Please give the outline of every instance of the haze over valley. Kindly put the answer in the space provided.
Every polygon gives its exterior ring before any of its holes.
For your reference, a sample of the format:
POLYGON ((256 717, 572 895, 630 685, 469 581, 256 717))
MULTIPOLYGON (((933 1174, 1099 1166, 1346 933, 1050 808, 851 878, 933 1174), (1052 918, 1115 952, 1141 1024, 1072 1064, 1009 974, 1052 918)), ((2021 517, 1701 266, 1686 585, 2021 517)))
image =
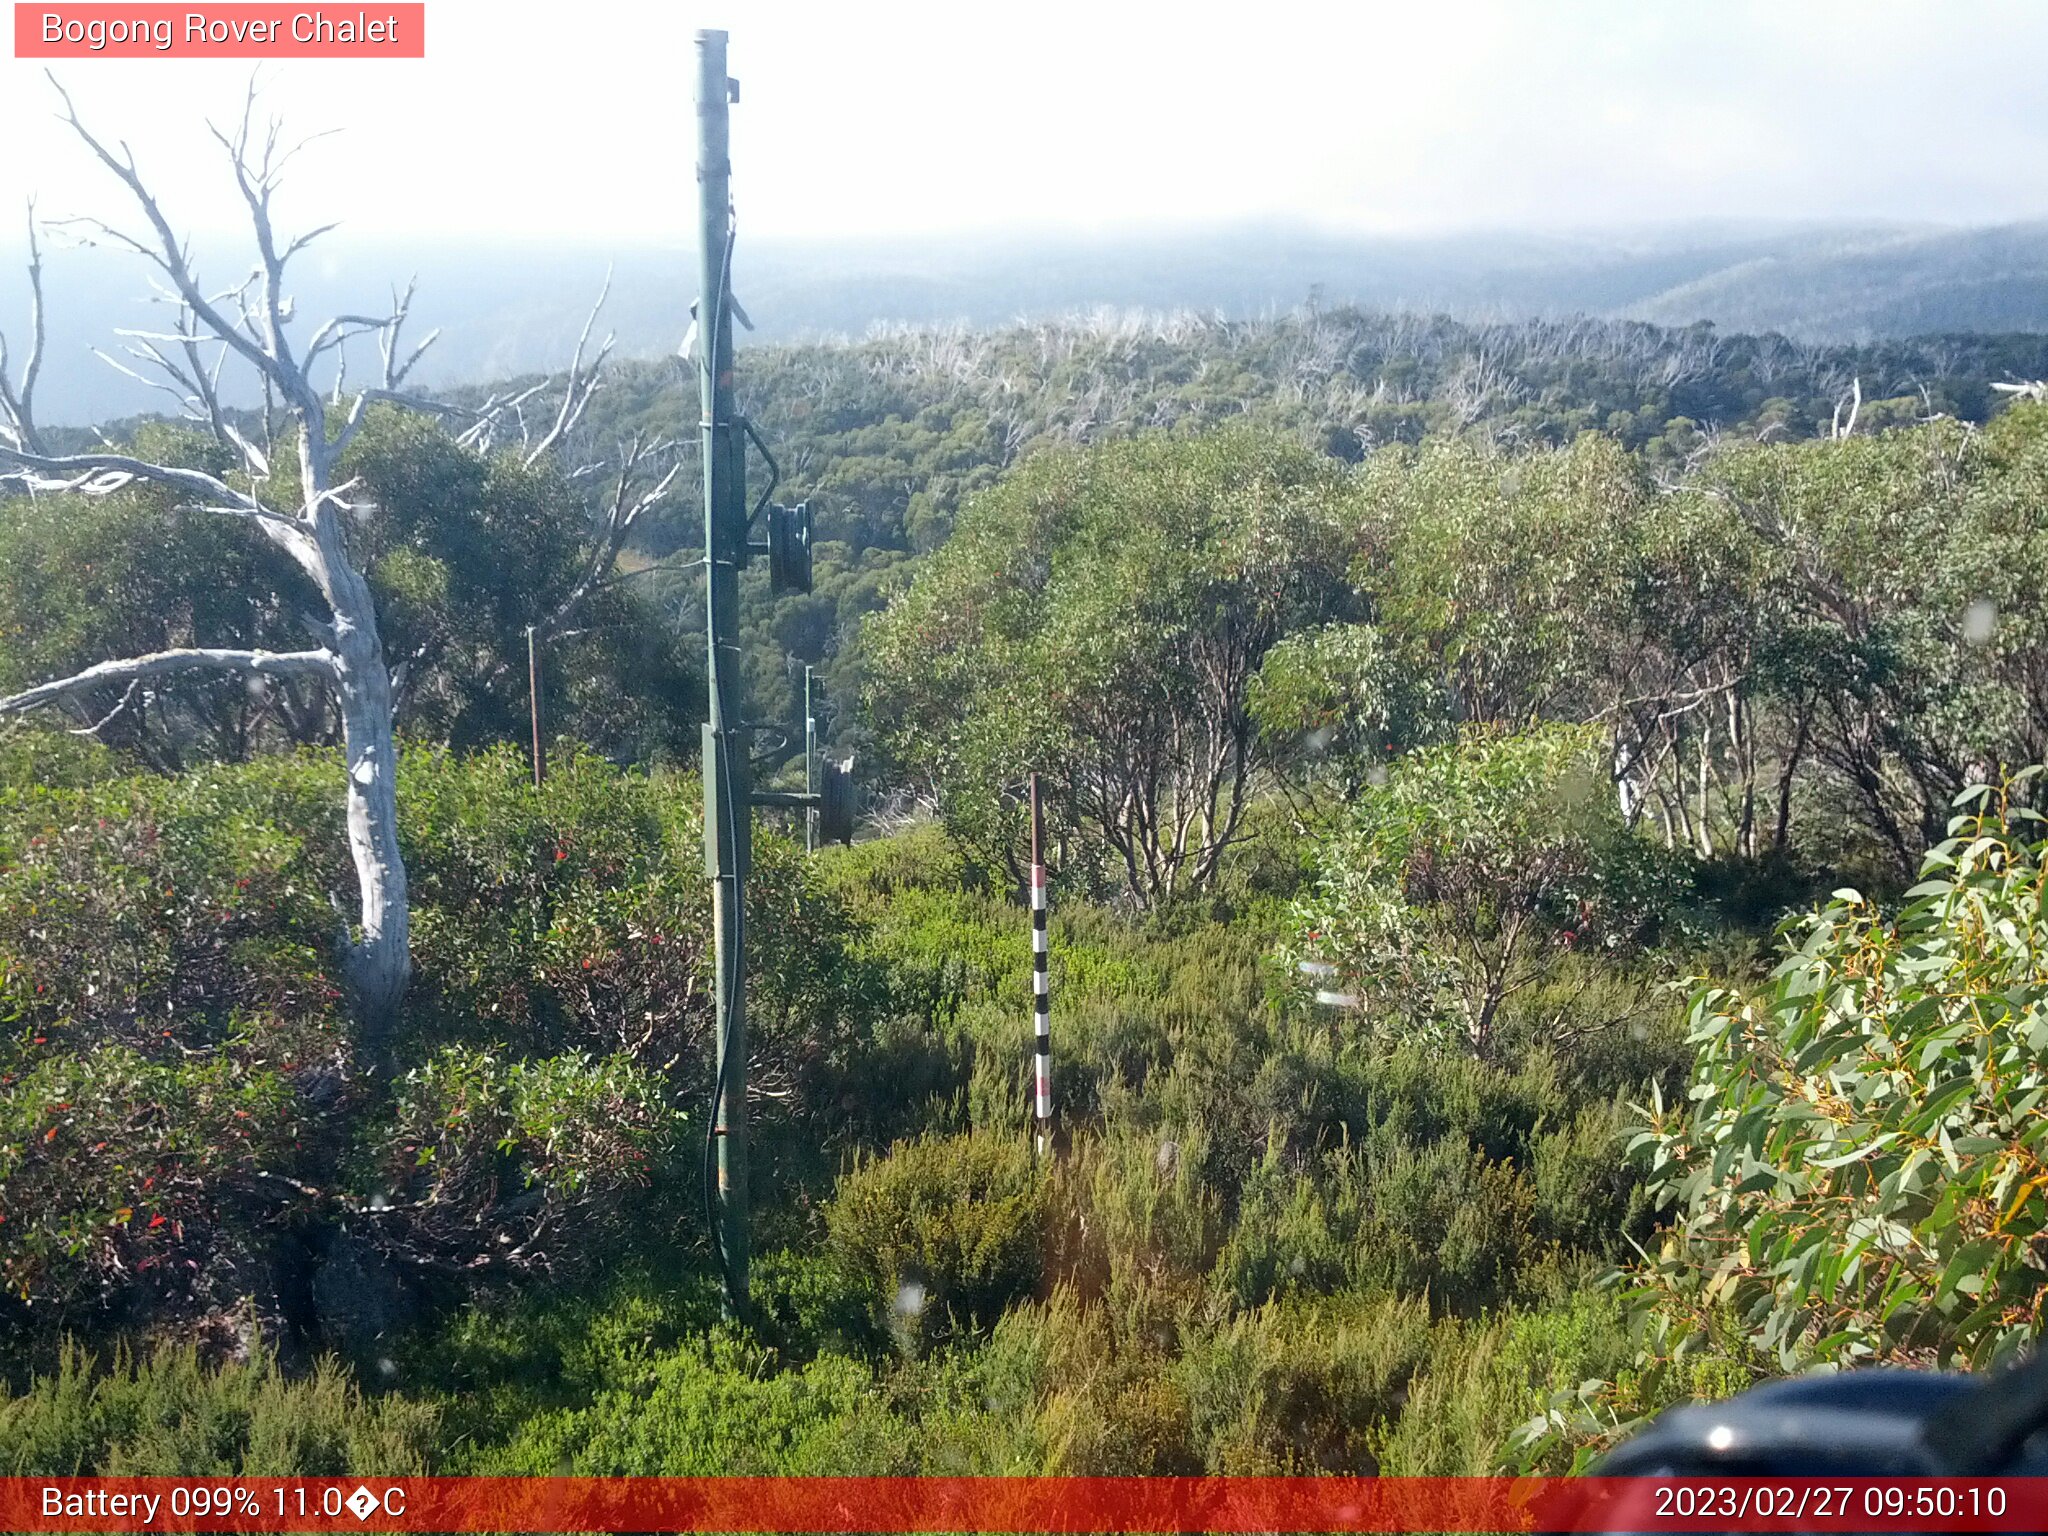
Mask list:
MULTIPOLYGON (((1845 342, 1955 332, 2048 331, 2048 222, 1965 228, 1889 223, 1794 225, 1723 221, 1619 232, 1550 235, 1507 232, 1377 237, 1280 223, 1087 236, 945 236, 913 241, 745 241, 735 251, 735 289, 757 327, 741 344, 863 336, 877 327, 951 325, 987 328, 1108 308, 1249 318, 1321 303, 1495 320, 1585 314, 1681 327, 1708 320, 1724 333, 1775 331, 1800 341, 1845 342)), ((694 257, 678 246, 445 241, 413 246, 351 239, 345 227, 302 258, 295 289, 304 313, 343 312, 418 274, 415 330, 442 330, 417 378, 434 386, 482 382, 557 367, 566 359, 609 267, 613 282, 601 329, 615 330, 624 357, 672 354, 685 331, 694 257)), ((115 350, 114 328, 157 325, 130 256, 53 240, 45 254, 51 348, 43 389, 47 418, 68 424, 129 415, 167 402, 90 354, 89 345, 115 350)), ((0 314, 24 313, 27 300, 19 253, 0 245, 0 314)), ((207 269, 224 277, 240 270, 225 251, 207 269)))

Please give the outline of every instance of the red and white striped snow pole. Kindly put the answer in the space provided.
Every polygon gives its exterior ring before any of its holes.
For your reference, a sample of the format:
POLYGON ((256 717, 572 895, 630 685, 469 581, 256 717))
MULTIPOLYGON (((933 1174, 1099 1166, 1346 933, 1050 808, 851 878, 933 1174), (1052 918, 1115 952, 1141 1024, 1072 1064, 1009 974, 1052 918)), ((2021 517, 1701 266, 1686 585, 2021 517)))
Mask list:
POLYGON ((1042 852, 1043 826, 1038 777, 1034 771, 1029 778, 1030 824, 1030 896, 1032 913, 1034 1113, 1038 1156, 1046 1156, 1051 1147, 1052 1115, 1047 877, 1042 852))

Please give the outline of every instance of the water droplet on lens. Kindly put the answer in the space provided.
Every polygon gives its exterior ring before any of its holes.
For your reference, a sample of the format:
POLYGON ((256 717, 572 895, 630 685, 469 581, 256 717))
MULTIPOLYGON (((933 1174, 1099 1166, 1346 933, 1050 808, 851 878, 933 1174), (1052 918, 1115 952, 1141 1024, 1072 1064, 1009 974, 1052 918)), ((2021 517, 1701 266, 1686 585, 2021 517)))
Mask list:
POLYGON ((1987 599, 1978 599, 1969 604, 1963 616, 1962 633, 1966 642, 1975 645, 1986 644, 1992 639, 1997 627, 1998 617, 1995 605, 1987 599))

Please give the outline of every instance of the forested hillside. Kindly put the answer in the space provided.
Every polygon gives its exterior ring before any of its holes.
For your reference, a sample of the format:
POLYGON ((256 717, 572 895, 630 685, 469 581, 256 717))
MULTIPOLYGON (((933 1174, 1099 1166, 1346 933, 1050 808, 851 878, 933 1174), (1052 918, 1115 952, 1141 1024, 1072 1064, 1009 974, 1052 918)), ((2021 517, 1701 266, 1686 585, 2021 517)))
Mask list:
MULTIPOLYGON (((703 1214, 713 986, 695 737, 701 628, 689 461, 620 551, 621 441, 676 433, 696 408, 667 368, 626 369, 591 398, 570 449, 464 435, 465 417, 366 409, 333 469, 360 497, 338 539, 376 604, 401 747, 394 790, 412 969, 395 1019, 368 1018, 350 983, 351 802, 331 693, 314 675, 85 688, 15 719, 37 680, 165 645, 289 644, 310 599, 264 533, 143 484, 0 498, 0 1469, 541 1473, 1459 1472, 1571 1465, 1663 1405, 1819 1364, 1989 1364, 2035 1337, 2048 1195, 2030 1115, 2047 1083, 2039 763, 2048 743, 2048 406, 1990 386, 2048 374, 2041 338, 1966 336, 1842 349, 1600 321, 1495 327, 1337 311, 1241 325, 1178 320, 925 333, 743 353, 744 405, 822 524, 817 591, 771 603, 748 577, 750 715, 789 718, 789 656, 820 661, 872 798, 857 843, 814 856, 764 812, 751 883, 755 1308, 725 1320, 703 1214), (1048 802, 1056 1156, 1034 1158, 1027 1124, 1032 998, 1021 787, 1038 772, 1048 802), (524 747, 524 634, 588 591, 550 640, 550 770, 538 788, 524 747)), ((232 435, 143 424, 136 450, 250 490, 232 435)), ((577 386, 555 376, 532 399, 540 422, 577 386)))
MULTIPOLYGON (((1841 347, 1593 319, 1489 325, 1345 309, 1248 322, 1104 313, 1093 320, 991 331, 907 330, 854 344, 757 347, 741 352, 742 402, 782 461, 781 499, 811 498, 818 520, 817 581, 811 596, 771 600, 759 576, 748 600, 750 686, 764 718, 789 718, 797 699, 786 657, 822 665, 830 697, 849 704, 861 686, 857 627, 949 533, 964 502, 1037 447, 1249 422, 1296 434, 1338 460, 1356 461, 1374 449, 1449 434, 1515 446, 1562 445, 1595 430, 1637 455, 1654 478, 1673 479, 1717 442, 1782 442, 1824 436, 1850 421, 1864 432, 1940 415, 1981 423, 2003 402, 1993 384, 2048 376, 2048 336, 1963 334, 1841 347)), ((678 365, 626 365, 590 409, 594 437, 671 429, 695 408, 688 376, 678 365)), ((702 539, 694 476, 650 523, 638 546, 648 560, 684 558, 702 539)), ((702 627, 689 575, 643 584, 691 633, 702 627)), ((859 722, 842 706, 830 728, 863 745, 859 722)))
POLYGON ((1640 318, 1678 324, 1709 316, 1725 331, 1781 330, 1812 340, 2037 329, 2048 293, 2048 226, 2022 224, 1977 230, 1915 230, 1837 242, 1818 239, 1804 249, 1763 252, 1672 287, 1621 311, 1640 318))

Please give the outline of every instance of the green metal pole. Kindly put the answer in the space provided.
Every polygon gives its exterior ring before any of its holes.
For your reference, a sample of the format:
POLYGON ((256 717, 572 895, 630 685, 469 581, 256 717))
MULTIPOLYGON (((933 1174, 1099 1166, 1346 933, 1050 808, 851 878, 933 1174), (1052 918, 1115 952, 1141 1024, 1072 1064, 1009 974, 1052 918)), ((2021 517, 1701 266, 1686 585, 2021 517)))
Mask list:
POLYGON ((545 776, 545 753, 542 722, 541 675, 536 628, 528 625, 526 632, 529 668, 530 714, 532 752, 531 767, 534 787, 538 790, 543 787, 545 776))
POLYGON ((738 625, 738 577, 747 552, 743 444, 734 404, 730 277, 729 107, 735 91, 727 73, 727 33, 706 29, 697 33, 701 274, 697 327, 705 517, 708 711, 703 740, 707 872, 713 877, 717 1005, 716 1025, 717 1095, 714 1116, 718 1240, 731 1313, 741 1316, 747 1308, 748 1274, 744 885, 750 859, 751 805, 747 771, 748 744, 727 689, 738 689, 741 677, 738 625))
MULTIPOLYGON (((816 796, 819 788, 815 769, 816 753, 816 721, 813 702, 813 667, 807 663, 804 669, 805 761, 805 792, 807 796, 816 796)), ((807 852, 815 854, 818 816, 815 805, 805 809, 805 838, 807 852)))

